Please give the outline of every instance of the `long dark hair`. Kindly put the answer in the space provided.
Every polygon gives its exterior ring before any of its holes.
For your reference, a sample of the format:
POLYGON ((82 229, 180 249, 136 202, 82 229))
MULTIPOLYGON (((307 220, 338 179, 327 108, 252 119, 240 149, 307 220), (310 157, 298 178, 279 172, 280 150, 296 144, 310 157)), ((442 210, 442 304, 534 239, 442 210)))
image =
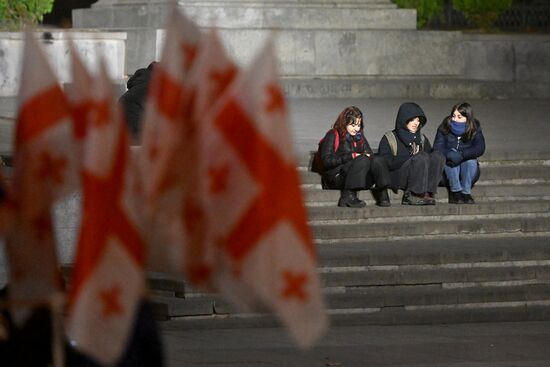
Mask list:
POLYGON ((449 116, 445 117, 441 124, 442 131, 445 135, 448 134, 451 128, 451 123, 453 115, 455 110, 459 112, 462 116, 466 117, 466 129, 463 135, 465 140, 468 141, 472 139, 475 135, 477 131, 477 125, 479 125, 479 121, 474 117, 473 110, 470 104, 466 102, 462 102, 454 105, 449 116))
POLYGON ((333 125, 333 128, 338 131, 339 135, 343 137, 347 133, 346 126, 353 123, 358 117, 361 121, 361 132, 363 129, 363 116, 361 111, 358 107, 354 106, 349 106, 344 109, 339 115, 333 125))

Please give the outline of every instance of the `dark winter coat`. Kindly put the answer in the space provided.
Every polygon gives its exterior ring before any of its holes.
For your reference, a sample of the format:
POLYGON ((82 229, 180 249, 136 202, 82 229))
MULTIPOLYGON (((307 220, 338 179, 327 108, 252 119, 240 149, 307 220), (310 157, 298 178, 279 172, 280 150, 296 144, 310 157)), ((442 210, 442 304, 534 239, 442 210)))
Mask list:
POLYGON ((424 135, 423 144, 421 130, 425 125, 427 121, 426 117, 422 109, 415 103, 404 103, 399 110, 396 118, 395 127, 392 131, 396 137, 397 145, 397 155, 393 155, 390 145, 386 136, 383 136, 379 144, 378 154, 386 159, 390 172, 398 170, 412 155, 411 146, 413 140, 417 145, 421 145, 420 150, 430 153, 432 149, 431 145, 428 139, 424 135), (408 132, 406 125, 409 120, 419 116, 421 124, 415 134, 408 132))
POLYGON ((130 132, 135 139, 137 137, 141 129, 141 120, 143 115, 145 100, 147 93, 152 72, 155 62, 153 62, 146 68, 138 69, 129 79, 127 83, 127 91, 119 98, 119 103, 123 108, 130 132))
POLYGON ((338 177, 341 169, 343 165, 350 161, 359 154, 366 153, 372 154, 372 150, 368 142, 361 131, 354 137, 347 133, 343 136, 339 136, 339 144, 337 150, 334 151, 335 140, 338 133, 335 129, 331 129, 326 134, 321 145, 321 157, 325 171, 322 177, 323 188, 337 188, 343 181, 343 177, 338 177))
POLYGON ((434 142, 434 150, 439 151, 446 157, 451 149, 456 149, 463 155, 463 161, 474 159, 476 159, 485 153, 485 141, 479 121, 475 120, 475 135, 469 140, 465 140, 463 136, 456 136, 450 128, 448 133, 444 133, 444 124, 446 124, 446 119, 438 128, 434 142))
POLYGON ((415 103, 405 103, 400 106, 396 119, 395 127, 392 131, 396 137, 397 145, 397 154, 394 156, 389 143, 387 137, 383 136, 379 144, 378 153, 380 156, 384 157, 389 166, 391 181, 391 186, 395 188, 399 187, 400 183, 400 178, 398 172, 399 168, 409 159, 412 157, 412 150, 411 146, 413 141, 420 146, 420 150, 429 153, 433 150, 427 137, 422 138, 422 134, 421 129, 426 125, 427 119, 422 109, 415 103), (408 121, 416 117, 420 117, 420 126, 415 134, 409 132, 406 126, 408 121))

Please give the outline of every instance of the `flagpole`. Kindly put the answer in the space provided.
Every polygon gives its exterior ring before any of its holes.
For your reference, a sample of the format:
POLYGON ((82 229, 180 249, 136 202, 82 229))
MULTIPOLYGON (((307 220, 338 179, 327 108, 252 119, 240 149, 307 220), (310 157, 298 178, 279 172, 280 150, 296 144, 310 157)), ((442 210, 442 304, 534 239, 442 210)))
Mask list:
POLYGON ((65 299, 63 293, 58 292, 58 293, 53 294, 50 300, 52 331, 52 343, 51 347, 52 351, 52 357, 53 367, 66 367, 65 354, 65 348, 63 326, 63 312, 65 299))

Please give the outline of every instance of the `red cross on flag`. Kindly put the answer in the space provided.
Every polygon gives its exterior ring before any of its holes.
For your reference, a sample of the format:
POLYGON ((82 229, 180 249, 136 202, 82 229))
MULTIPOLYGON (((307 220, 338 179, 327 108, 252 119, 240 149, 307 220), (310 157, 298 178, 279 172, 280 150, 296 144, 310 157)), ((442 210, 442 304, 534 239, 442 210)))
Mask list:
POLYGON ((93 79, 87 69, 84 65, 80 57, 73 41, 69 39, 69 48, 71 57, 72 73, 72 83, 67 93, 72 113, 73 131, 75 139, 78 143, 79 161, 81 161, 82 147, 82 141, 85 137, 88 126, 92 117, 93 105, 93 100, 90 86, 93 86, 93 79))
POLYGON ((203 37, 199 51, 188 78, 188 88, 194 97, 189 114, 186 118, 187 134, 182 143, 186 143, 189 154, 186 160, 187 165, 184 169, 188 172, 194 172, 191 179, 186 182, 180 216, 174 217, 172 237, 172 242, 181 247, 183 263, 180 265, 188 280, 197 287, 212 290, 213 286, 211 279, 212 272, 215 266, 218 251, 217 244, 207 237, 213 223, 208 221, 204 198, 208 190, 208 172, 207 165, 210 156, 220 154, 208 142, 210 138, 211 123, 208 119, 207 114, 223 93, 236 77, 238 69, 226 53, 216 31, 212 29, 203 37))
POLYGON ((160 61, 153 72, 149 94, 147 98, 144 116, 144 125, 142 157, 144 189, 152 207, 156 206, 156 200, 176 186, 180 175, 174 169, 178 162, 182 162, 181 149, 182 136, 186 127, 185 120, 191 101, 192 97, 186 81, 189 70, 193 64, 199 44, 201 34, 196 25, 177 10, 173 8, 168 22, 165 41, 160 61))
POLYGON ((14 192, 19 207, 25 216, 32 217, 55 200, 77 188, 79 180, 79 163, 74 153, 77 146, 73 138, 72 118, 70 105, 33 33, 26 33, 19 97, 19 106, 15 139, 14 192))
POLYGON ((105 67, 102 63, 100 73, 93 87, 94 107, 90 126, 86 136, 84 149, 83 186, 83 211, 71 292, 69 300, 69 311, 67 323, 67 334, 76 347, 91 356, 104 365, 114 365, 123 352, 132 329, 138 304, 143 296, 145 284, 143 271, 144 249, 137 222, 135 196, 136 174, 129 161, 129 139, 120 111, 117 111, 105 67))
POLYGON ((194 120, 202 120, 208 112, 212 109, 214 105, 235 79, 239 70, 231 58, 227 55, 216 29, 212 28, 204 35, 197 55, 189 76, 189 83, 190 87, 194 92, 194 102, 192 110, 194 120))
POLYGON ((143 142, 140 154, 140 167, 149 227, 147 233, 149 268, 153 270, 177 273, 182 273, 182 248, 177 239, 173 238, 171 225, 180 217, 182 199, 181 195, 186 189, 186 180, 193 177, 193 165, 196 154, 194 145, 190 143, 193 130, 188 122, 189 109, 192 104, 192 94, 187 84, 188 75, 196 57, 201 34, 197 26, 174 7, 171 12, 166 31, 166 36, 160 62, 154 69, 144 114, 143 142))
POLYGON ((206 152, 208 185, 207 210, 210 240, 217 244, 220 251, 216 270, 213 276, 216 287, 227 299, 244 309, 252 309, 258 300, 273 310, 281 319, 300 346, 310 346, 327 327, 327 318, 318 280, 316 255, 307 221, 287 120, 288 116, 286 101, 278 82, 276 59, 273 43, 269 42, 247 72, 239 75, 211 116, 206 117, 203 121, 211 121, 206 152))
POLYGON ((7 253, 10 266, 10 295, 16 300, 44 301, 53 292, 61 288, 61 279, 59 275, 51 219, 51 206, 54 201, 75 189, 78 184, 78 163, 75 152, 76 145, 73 139, 71 112, 69 105, 44 54, 32 32, 26 32, 19 96, 19 105, 15 136, 15 157, 13 183, 13 189, 15 210, 14 229, 7 242, 7 253))

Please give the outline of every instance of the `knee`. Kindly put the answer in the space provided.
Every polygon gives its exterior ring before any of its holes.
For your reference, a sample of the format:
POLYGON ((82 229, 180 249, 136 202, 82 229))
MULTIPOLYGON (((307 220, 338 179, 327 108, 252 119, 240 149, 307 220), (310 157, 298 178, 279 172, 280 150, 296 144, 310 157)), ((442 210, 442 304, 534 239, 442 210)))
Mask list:
POLYGON ((430 158, 434 161, 438 162, 439 163, 445 163, 446 159, 444 155, 439 151, 435 151, 435 150, 430 154, 430 158))
POLYGON ((431 156, 427 153, 425 152, 421 152, 413 156, 413 161, 417 164, 428 164, 430 157, 431 156))
POLYGON ((371 164, 370 160, 367 156, 363 155, 360 156, 356 158, 355 159, 355 164, 361 167, 366 167, 367 169, 369 168, 371 164))
POLYGON ((387 163, 385 159, 383 157, 379 156, 373 156, 371 163, 372 167, 378 169, 382 168, 387 167, 387 163))

